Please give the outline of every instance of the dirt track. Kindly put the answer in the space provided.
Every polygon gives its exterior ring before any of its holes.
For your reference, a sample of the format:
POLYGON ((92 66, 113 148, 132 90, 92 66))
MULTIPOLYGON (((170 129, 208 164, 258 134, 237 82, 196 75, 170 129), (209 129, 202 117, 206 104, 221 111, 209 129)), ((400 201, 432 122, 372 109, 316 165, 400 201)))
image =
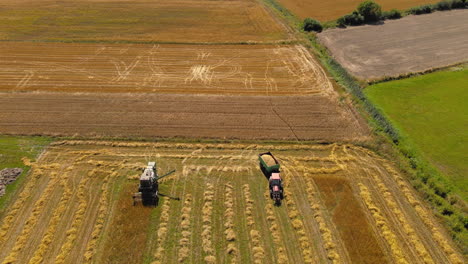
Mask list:
POLYGON ((140 263, 145 260, 157 260, 163 263, 202 263, 208 255, 218 263, 234 261, 241 263, 334 263, 461 263, 461 259, 437 221, 415 197, 409 186, 393 168, 391 164, 366 149, 347 145, 310 145, 219 144, 160 142, 63 141, 54 143, 33 167, 30 176, 14 203, 0 219, 0 261, 15 260, 20 263, 41 259, 46 263, 61 262, 132 263, 140 263), (155 209, 132 206, 131 195, 137 189, 140 170, 147 160, 157 160, 160 173, 177 168, 176 174, 161 182, 161 193, 169 196, 162 197, 160 206, 155 209), (282 175, 285 185, 286 197, 281 207, 274 207, 267 193, 267 181, 258 168, 257 154, 266 150, 274 151, 282 166, 282 175), (179 197, 180 201, 167 198, 179 197))
POLYGON ((468 61, 468 10, 453 10, 442 12, 436 12, 432 14, 416 16, 409 16, 393 21, 387 21, 382 25, 369 25, 352 27, 345 29, 336 29, 328 30, 318 34, 319 39, 331 52, 334 58, 352 74, 361 79, 369 80, 382 78, 386 76, 396 76, 414 72, 418 72, 468 61))
POLYGON ((369 133, 367 126, 348 106, 337 102, 324 95, 272 97, 172 95, 141 94, 137 95, 113 94, 75 94, 53 93, 0 93, 0 133, 9 134, 25 134, 105 136, 142 137, 166 137, 179 136, 196 138, 201 137, 255 139, 302 139, 325 141, 362 141, 368 139, 369 133))
POLYGON ((0 91, 101 92, 162 93, 277 95, 288 95, 326 93, 332 92, 332 85, 323 69, 304 47, 299 45, 282 46, 270 45, 160 45, 44 43, 2 42, 0 46, 0 91))

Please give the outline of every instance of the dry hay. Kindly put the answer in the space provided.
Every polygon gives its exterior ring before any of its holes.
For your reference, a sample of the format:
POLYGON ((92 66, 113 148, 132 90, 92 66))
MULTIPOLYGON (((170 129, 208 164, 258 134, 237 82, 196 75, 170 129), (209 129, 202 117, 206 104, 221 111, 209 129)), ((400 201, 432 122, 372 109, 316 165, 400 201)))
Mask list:
POLYGON ((208 263, 215 263, 217 258, 213 255, 215 254, 212 243, 212 224, 213 206, 214 192, 214 188, 213 184, 208 183, 206 186, 206 190, 204 193, 204 204, 202 210, 202 219, 203 223, 201 237, 202 235, 202 246, 203 250, 206 255, 205 260, 208 263))
POLYGON ((382 181, 379 176, 375 175, 376 174, 371 174, 376 183, 376 184, 384 198, 389 207, 395 215, 400 223, 403 230, 416 251, 423 261, 425 263, 429 264, 434 263, 433 259, 424 246, 413 228, 408 222, 405 216, 397 204, 394 197, 392 195, 389 190, 382 181))
MULTIPOLYGON (((29 262, 31 264, 38 264, 43 262, 44 255, 48 249, 50 244, 53 242, 54 236, 57 230, 57 227, 60 222, 61 218, 67 207, 72 196, 72 192, 70 187, 67 183, 69 176, 70 176, 68 172, 66 172, 60 176, 60 185, 64 190, 59 202, 56 208, 53 213, 48 225, 47 229, 38 247, 34 253, 33 256, 29 262)), ((72 165, 68 168, 70 171, 74 169, 72 165)))
POLYGON ((265 251, 261 242, 261 236, 259 231, 255 227, 255 222, 253 214, 254 207, 254 202, 251 197, 250 188, 248 184, 244 184, 242 189, 243 189, 246 206, 245 204, 245 212, 247 223, 250 229, 251 251, 253 255, 253 263, 258 264, 263 263, 265 256, 265 251))
POLYGON ((178 250, 178 262, 181 263, 185 262, 190 255, 190 251, 189 246, 190 246, 191 226, 190 220, 191 214, 192 195, 187 193, 181 212, 180 222, 181 238, 179 241, 178 250))
POLYGON ((314 218, 319 226, 319 230, 321 234, 325 249, 326 249, 328 259, 333 263, 341 263, 341 259, 336 248, 336 238, 334 238, 332 232, 328 226, 328 224, 325 220, 323 213, 324 211, 320 203, 320 199, 315 196, 317 192, 314 187, 309 175, 306 174, 305 177, 307 197, 312 208, 314 212, 314 218))
POLYGON ((276 165, 276 162, 272 156, 268 155, 263 155, 262 157, 263 161, 268 165, 266 166, 272 166, 276 165))
POLYGON ((370 212, 375 221, 376 225, 379 229, 381 234, 385 239, 388 244, 393 255, 393 257, 396 263, 407 264, 408 262, 404 255, 400 245, 396 236, 389 226, 385 218, 382 214, 380 210, 373 201, 371 194, 366 186, 360 183, 358 185, 360 190, 360 194, 363 200, 370 212))
POLYGON ((77 196, 78 198, 78 206, 74 213, 73 219, 71 220, 71 224, 70 228, 66 232, 66 236, 65 241, 61 247, 60 252, 55 259, 55 263, 64 263, 69 254, 72 247, 78 235, 78 230, 82 225, 84 220, 84 216, 88 205, 88 201, 87 199, 88 195, 87 190, 90 178, 94 176, 94 170, 88 173, 87 175, 82 177, 78 186, 77 196))
POLYGON ((161 214, 159 222, 160 222, 157 232, 157 248, 155 254, 153 255, 154 259, 155 260, 151 263, 154 264, 159 264, 163 263, 163 256, 165 249, 165 242, 167 238, 169 219, 169 215, 171 207, 170 206, 170 199, 165 199, 161 209, 161 214))
POLYGON ((90 263, 94 255, 95 255, 99 237, 104 227, 106 217, 109 212, 109 203, 108 199, 109 191, 109 186, 113 180, 117 177, 117 172, 112 172, 111 174, 107 174, 102 181, 101 194, 99 201, 98 214, 97 219, 92 232, 90 241, 87 244, 86 250, 84 254, 84 263, 90 263))
MULTIPOLYGON (((265 210, 267 215, 267 219, 269 223, 269 229, 271 233, 273 238, 273 242, 275 243, 275 249, 277 261, 280 264, 289 263, 287 253, 285 250, 281 234, 276 218, 273 211, 273 206, 270 202, 265 206, 265 210)), ((264 196, 268 201, 269 197, 269 193, 270 192, 266 191, 264 196)))
POLYGON ((25 225, 20 235, 17 237, 13 248, 3 262, 5 264, 16 262, 18 255, 25 245, 30 235, 35 229, 35 227, 42 213, 47 201, 49 200, 53 190, 54 186, 59 179, 56 172, 50 172, 50 178, 45 189, 39 199, 35 202, 34 207, 28 219, 26 220, 25 225))
POLYGON ((393 168, 385 161, 383 161, 383 165, 387 171, 389 171, 398 185, 398 186, 410 204, 412 205, 424 224, 428 227, 431 232, 433 238, 439 245, 447 255, 449 259, 452 263, 459 264, 463 264, 464 260, 450 244, 446 237, 440 229, 433 221, 432 217, 421 204, 414 196, 408 185, 404 179, 399 175, 397 171, 393 168))
POLYGON ((225 230, 224 233, 225 237, 228 242, 226 251, 227 255, 232 256, 231 262, 233 263, 237 262, 237 258, 238 250, 235 241, 237 236, 236 235, 234 227, 234 207, 233 190, 233 186, 230 184, 225 184, 225 195, 224 207, 226 208, 224 212, 224 226, 225 230))
MULTIPOLYGON (((301 249, 302 256, 305 263, 313 263, 312 250, 311 245, 305 231, 303 221, 298 210, 295 202, 293 198, 284 199, 287 206, 288 214, 292 226, 299 238, 301 249)), ((291 181, 287 179, 291 176, 288 175, 294 175, 290 169, 287 162, 282 168, 286 173, 287 177, 283 176, 284 180, 285 178, 284 185, 285 186, 284 195, 286 197, 293 197, 293 195, 290 191, 291 181)))
POLYGON ((19 196, 15 201, 15 203, 9 209, 6 215, 3 219, 2 227, 1 225, 0 230, 0 243, 3 243, 7 237, 5 236, 10 229, 15 220, 16 215, 18 214, 23 205, 26 201, 31 195, 36 187, 36 184, 39 178, 43 176, 43 171, 35 166, 32 166, 32 171, 30 174, 30 178, 27 182, 19 196))

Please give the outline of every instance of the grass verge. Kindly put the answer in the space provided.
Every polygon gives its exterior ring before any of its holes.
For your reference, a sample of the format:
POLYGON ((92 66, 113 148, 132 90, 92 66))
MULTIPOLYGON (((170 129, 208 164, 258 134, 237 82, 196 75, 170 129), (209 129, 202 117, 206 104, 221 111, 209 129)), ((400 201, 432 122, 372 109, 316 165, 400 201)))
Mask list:
POLYGON ((6 136, 0 135, 0 170, 6 168, 22 168, 23 172, 17 179, 16 181, 11 184, 7 185, 5 195, 0 198, 0 217, 6 207, 18 188, 26 179, 25 175, 27 175, 30 168, 23 163, 22 158, 25 157, 33 161, 35 160, 42 151, 52 140, 51 138, 43 137, 34 137, 12 136, 6 136))

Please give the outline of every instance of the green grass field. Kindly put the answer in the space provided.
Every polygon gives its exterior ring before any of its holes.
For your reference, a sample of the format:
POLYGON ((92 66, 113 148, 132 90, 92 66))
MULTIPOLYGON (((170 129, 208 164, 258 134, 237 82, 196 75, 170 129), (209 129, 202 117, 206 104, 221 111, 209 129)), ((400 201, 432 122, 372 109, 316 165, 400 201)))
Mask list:
POLYGON ((7 186, 6 193, 3 197, 0 197, 0 213, 1 213, 5 205, 12 195, 18 186, 20 186, 23 180, 25 175, 29 169, 29 167, 24 165, 22 158, 26 157, 33 160, 40 154, 44 147, 50 143, 51 139, 43 137, 17 137, 0 135, 0 170, 6 168, 23 168, 24 171, 17 181, 7 186))
POLYGON ((468 197, 468 179, 467 175, 468 171, 467 155, 468 143, 468 121, 467 117, 468 111, 468 67, 457 67, 447 71, 438 72, 412 78, 373 85, 365 89, 370 100, 388 116, 401 133, 403 137, 403 144, 407 144, 421 154, 435 166, 454 186, 454 190, 466 201, 468 197))

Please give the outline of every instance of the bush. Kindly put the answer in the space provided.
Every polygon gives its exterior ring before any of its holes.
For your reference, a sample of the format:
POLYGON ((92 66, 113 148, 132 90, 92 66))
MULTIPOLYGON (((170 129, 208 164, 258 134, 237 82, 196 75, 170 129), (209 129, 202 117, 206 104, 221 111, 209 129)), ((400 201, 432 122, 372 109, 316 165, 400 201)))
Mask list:
POLYGON ((435 8, 438 10, 442 11, 443 10, 450 10, 451 8, 451 3, 450 3, 447 1, 442 1, 435 4, 435 8))
POLYGON ((465 8, 465 6, 468 6, 468 2, 461 0, 453 0, 447 3, 450 4, 450 8, 455 9, 461 8, 465 8))
POLYGON ((345 15, 341 17, 337 20, 337 24, 340 26, 349 25, 360 25, 364 23, 365 21, 363 16, 358 13, 359 12, 354 11, 353 13, 345 15))
POLYGON ((312 31, 321 32, 323 28, 319 21, 316 20, 311 18, 305 18, 303 24, 303 30, 308 32, 312 31))
POLYGON ((358 5, 357 11, 360 15, 364 17, 364 21, 367 22, 372 22, 377 21, 381 19, 382 13, 380 5, 379 5, 373 1, 369 0, 367 0, 358 5))
POLYGON ((395 9, 391 9, 393 10, 383 12, 382 17, 384 19, 398 19, 402 17, 401 12, 395 9))
POLYGON ((408 10, 408 13, 411 14, 416 15, 432 13, 433 9, 434 8, 430 5, 422 5, 424 6, 414 7, 408 10))

